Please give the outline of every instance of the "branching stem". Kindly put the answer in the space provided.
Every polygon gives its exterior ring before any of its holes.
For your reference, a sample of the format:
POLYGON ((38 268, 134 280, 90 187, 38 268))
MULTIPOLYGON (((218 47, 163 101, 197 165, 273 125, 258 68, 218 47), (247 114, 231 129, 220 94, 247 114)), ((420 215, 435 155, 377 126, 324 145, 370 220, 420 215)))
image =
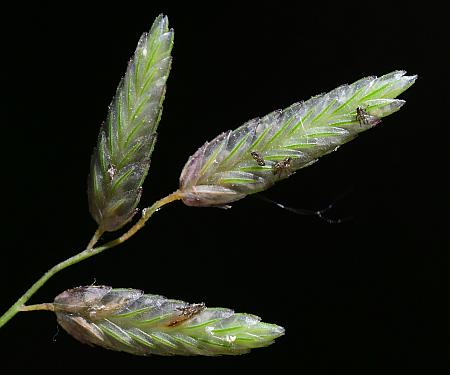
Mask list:
POLYGON ((87 247, 87 249, 92 249, 98 241, 103 233, 105 232, 99 227, 94 234, 89 243, 87 247))
POLYGON ((94 235, 90 241, 86 249, 78 254, 54 266, 48 271, 26 291, 24 295, 18 299, 14 305, 0 317, 0 328, 5 324, 20 311, 42 310, 44 308, 31 308, 34 306, 43 306, 47 304, 38 305, 24 306, 27 301, 54 275, 60 271, 68 267, 102 252, 107 249, 114 247, 126 241, 144 226, 147 220, 161 207, 173 201, 181 199, 181 195, 178 190, 156 202, 150 207, 143 210, 141 218, 125 233, 116 239, 96 248, 93 247, 100 237, 103 231, 98 228, 94 235))

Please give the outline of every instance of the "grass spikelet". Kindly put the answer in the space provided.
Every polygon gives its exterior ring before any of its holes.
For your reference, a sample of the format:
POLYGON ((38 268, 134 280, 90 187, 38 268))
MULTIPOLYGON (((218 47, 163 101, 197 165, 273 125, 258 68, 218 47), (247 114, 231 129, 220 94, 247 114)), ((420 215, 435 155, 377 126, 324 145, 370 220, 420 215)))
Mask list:
POLYGON ((97 147, 92 155, 88 189, 90 211, 102 231, 114 231, 120 228, 130 220, 140 199, 143 183, 149 169, 151 156, 156 139, 156 131, 161 115, 166 86, 172 59, 170 54, 173 44, 173 30, 169 30, 167 17, 160 15, 155 21, 149 33, 143 33, 133 57, 130 61, 125 75, 119 85, 115 96, 110 105, 106 122, 101 127, 97 147))
POLYGON ((320 157, 335 150, 341 145, 353 139, 359 133, 375 126, 385 117, 399 110, 405 102, 395 98, 414 83, 416 76, 405 76, 405 71, 396 71, 380 77, 366 77, 350 85, 343 85, 326 94, 314 97, 305 102, 295 103, 286 109, 273 112, 263 117, 251 120, 235 130, 223 133, 211 141, 204 144, 187 162, 180 176, 180 190, 185 204, 193 206, 222 206, 251 194, 266 190, 278 181, 287 178, 297 170, 312 164, 320 157))
POLYGON ((278 337, 284 334, 284 329, 276 325, 261 322, 259 317, 248 314, 236 313, 232 310, 223 308, 208 308, 203 304, 189 304, 183 301, 167 299, 161 296, 145 294, 141 291, 132 289, 115 289, 105 286, 88 286, 67 290, 56 297, 53 306, 59 324, 76 339, 87 344, 100 346, 108 349, 126 352, 137 355, 199 355, 208 356, 245 354, 252 349, 269 345, 278 337))

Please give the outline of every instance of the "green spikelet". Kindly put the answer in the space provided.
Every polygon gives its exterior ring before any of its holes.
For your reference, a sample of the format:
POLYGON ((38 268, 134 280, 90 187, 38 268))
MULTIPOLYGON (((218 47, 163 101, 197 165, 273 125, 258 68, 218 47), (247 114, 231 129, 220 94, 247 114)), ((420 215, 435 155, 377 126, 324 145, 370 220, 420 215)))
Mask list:
POLYGON ((235 130, 223 133, 210 142, 205 143, 187 162, 180 176, 180 190, 185 204, 193 206, 221 206, 266 189, 278 181, 288 177, 297 170, 313 163, 320 157, 335 150, 341 145, 354 138, 357 134, 378 124, 382 118, 399 110, 405 101, 394 99, 414 83, 416 76, 406 76, 404 71, 396 71, 381 77, 366 77, 350 85, 344 85, 328 93, 314 97, 305 102, 296 103, 286 109, 273 112, 264 117, 251 120, 235 130))
POLYGON ((143 183, 149 169, 151 156, 156 139, 156 131, 161 115, 167 80, 172 60, 170 53, 173 45, 173 31, 169 30, 167 17, 160 15, 155 21, 149 33, 143 33, 133 57, 129 63, 125 76, 120 82, 115 96, 109 108, 107 119, 101 128, 97 146, 92 156, 88 188, 90 212, 99 225, 101 231, 114 231, 120 228, 130 220, 140 199, 143 183))
POLYGON ((189 304, 182 301, 167 299, 161 296, 143 294, 142 291, 130 289, 115 289, 105 286, 88 286, 67 290, 56 297, 53 305, 59 324, 72 336, 83 343, 100 346, 108 349, 126 352, 137 355, 201 355, 208 356, 245 354, 252 349, 269 345, 278 337, 284 334, 284 329, 276 325, 261 322, 259 317, 253 315, 235 313, 231 309, 217 308, 207 308, 202 304, 189 304))

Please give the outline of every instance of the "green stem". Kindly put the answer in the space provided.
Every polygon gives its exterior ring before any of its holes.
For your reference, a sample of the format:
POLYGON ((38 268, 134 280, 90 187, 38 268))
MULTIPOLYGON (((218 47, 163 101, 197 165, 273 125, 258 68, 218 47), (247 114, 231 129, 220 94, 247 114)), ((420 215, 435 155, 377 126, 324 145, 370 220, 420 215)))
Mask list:
POLYGON ((142 216, 139 221, 124 234, 118 238, 96 248, 92 248, 103 232, 99 228, 95 233, 88 246, 85 250, 74 256, 54 266, 48 271, 36 282, 29 288, 23 296, 18 299, 14 305, 0 317, 0 328, 5 324, 20 311, 24 308, 24 304, 54 275, 60 271, 68 267, 102 252, 107 249, 114 247, 124 242, 132 236, 144 226, 147 220, 151 217, 153 213, 166 204, 182 198, 179 191, 175 191, 175 192, 156 202, 150 207, 142 211, 142 216))
POLYGON ((104 232, 100 227, 99 227, 94 234, 89 243, 86 249, 92 249, 96 243, 97 243, 101 236, 104 232))
POLYGON ((24 305, 19 308, 20 313, 21 312, 28 311, 36 311, 40 310, 49 311, 54 311, 54 304, 52 303, 41 303, 43 304, 28 305, 24 305))

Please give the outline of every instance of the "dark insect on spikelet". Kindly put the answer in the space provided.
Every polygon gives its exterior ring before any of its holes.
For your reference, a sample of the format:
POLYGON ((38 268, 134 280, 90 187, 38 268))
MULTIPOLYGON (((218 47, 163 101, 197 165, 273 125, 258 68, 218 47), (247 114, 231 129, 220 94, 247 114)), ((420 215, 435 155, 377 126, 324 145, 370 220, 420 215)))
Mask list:
POLYGON ((266 165, 265 161, 261 155, 257 152, 252 150, 251 155, 255 161, 256 161, 259 166, 264 166, 266 165))
POLYGON ((272 166, 273 170, 273 174, 278 176, 280 177, 282 173, 286 173, 286 174, 290 175, 291 173, 290 169, 292 164, 292 157, 288 157, 276 163, 272 166))
POLYGON ((203 303, 199 303, 201 304, 189 304, 186 306, 178 309, 181 313, 171 321, 168 324, 169 327, 172 327, 181 323, 193 317, 193 316, 198 314, 205 309, 205 304, 203 303))
POLYGON ((374 126, 380 123, 381 119, 376 116, 374 116, 370 114, 365 110, 361 107, 359 105, 356 109, 356 119, 360 124, 361 125, 367 125, 374 126))

